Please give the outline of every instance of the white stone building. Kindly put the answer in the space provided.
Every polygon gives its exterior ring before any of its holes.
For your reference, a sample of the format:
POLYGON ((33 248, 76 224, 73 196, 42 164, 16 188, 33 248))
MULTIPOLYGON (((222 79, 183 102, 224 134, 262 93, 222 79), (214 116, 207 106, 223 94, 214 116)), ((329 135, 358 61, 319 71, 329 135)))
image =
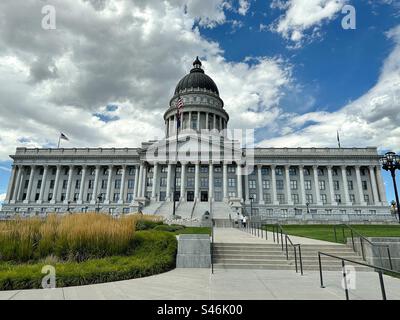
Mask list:
POLYGON ((215 218, 226 219, 241 212, 279 220, 340 221, 389 221, 393 219, 389 211, 376 148, 242 148, 236 139, 230 139, 227 130, 229 119, 215 82, 203 72, 200 60, 196 59, 193 69, 178 83, 168 109, 164 114, 166 138, 161 140, 142 143, 141 148, 48 148, 38 149, 18 148, 11 157, 14 161, 6 198, 3 207, 3 214, 40 214, 51 212, 81 212, 98 210, 103 212, 118 213, 136 212, 140 208, 143 212, 170 216, 172 212, 176 168, 176 215, 189 218, 199 218, 206 211, 211 211, 215 218), (176 101, 180 96, 184 101, 182 118, 176 150, 176 101))

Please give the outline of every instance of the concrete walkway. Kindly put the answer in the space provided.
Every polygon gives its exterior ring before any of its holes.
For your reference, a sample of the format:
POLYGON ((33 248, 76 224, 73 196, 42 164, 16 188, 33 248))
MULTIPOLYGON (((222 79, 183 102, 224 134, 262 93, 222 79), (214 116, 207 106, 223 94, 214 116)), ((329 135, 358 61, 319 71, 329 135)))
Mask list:
MULTIPOLYGON (((36 299, 42 300, 55 299, 67 300, 86 299, 115 299, 184 300, 247 300, 251 299, 258 300, 280 300, 284 299, 297 300, 341 300, 345 298, 344 290, 341 286, 341 272, 324 272, 325 284, 326 288, 320 288, 318 272, 307 272, 303 277, 293 271, 249 270, 216 270, 212 276, 209 269, 176 269, 166 273, 145 278, 101 284, 76 287, 71 287, 52 289, 5 291, 0 292, 0 299, 36 299)), ((350 289, 350 299, 381 299, 381 295, 377 273, 373 272, 356 272, 355 289, 350 289)), ((388 299, 400 299, 400 280, 385 276, 384 280, 388 299)))
MULTIPOLYGON (((263 238, 254 236, 246 231, 235 228, 214 228, 214 241, 217 243, 244 243, 248 244, 253 243, 274 244, 273 240, 273 236, 272 232, 268 232, 267 241, 265 238, 265 232, 263 232, 263 238)), ((340 244, 325 241, 289 235, 290 239, 294 244, 313 245, 323 245, 321 246, 332 245, 336 246, 340 244)), ((261 231, 260 234, 261 237, 261 231)))

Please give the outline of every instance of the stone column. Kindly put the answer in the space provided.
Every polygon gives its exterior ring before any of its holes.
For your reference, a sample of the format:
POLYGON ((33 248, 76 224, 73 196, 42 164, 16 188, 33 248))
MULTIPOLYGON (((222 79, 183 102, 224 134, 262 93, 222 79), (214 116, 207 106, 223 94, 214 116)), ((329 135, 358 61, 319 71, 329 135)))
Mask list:
POLYGON ((31 198, 31 194, 33 182, 35 170, 35 166, 33 165, 30 167, 31 169, 29 180, 27 191, 26 198, 23 202, 23 203, 28 204, 30 202, 31 198))
POLYGON ((197 124, 197 130, 200 130, 200 122, 201 124, 200 120, 200 116, 201 114, 198 110, 197 115, 198 113, 197 124))
POLYGON ((143 169, 142 186, 142 194, 141 196, 142 198, 146 197, 147 185, 147 174, 148 168, 145 162, 143 165, 143 169))
POLYGON ((335 202, 334 192, 334 188, 332 172, 332 166, 327 166, 328 178, 329 189, 330 199, 330 203, 332 206, 336 206, 337 204, 336 200, 335 202))
POLYGON ((100 170, 100 166, 98 164, 95 168, 95 175, 93 189, 93 193, 92 198, 90 202, 91 205, 96 204, 97 194, 98 186, 99 174, 100 170))
MULTIPOLYGON (((14 165, 12 165, 12 169, 11 174, 9 181, 8 187, 5 200, 4 203, 7 204, 9 203, 13 196, 14 185, 15 183, 16 170, 16 166, 14 165)), ((14 192, 15 194, 15 191, 14 192)))
POLYGON ((349 192, 348 187, 348 182, 347 177, 346 166, 341 166, 342 178, 343 182, 344 198, 344 204, 347 205, 352 205, 350 202, 349 192))
POLYGON ((48 171, 48 167, 49 166, 45 165, 42 167, 44 168, 43 172, 42 181, 39 194, 39 199, 37 201, 38 204, 41 204, 43 201, 44 194, 46 183, 47 175, 48 171))
POLYGON ((379 190, 380 200, 383 206, 387 206, 388 205, 386 196, 386 192, 385 187, 383 182, 383 178, 381 173, 381 169, 380 167, 376 167, 376 178, 379 190))
POLYGON ((167 201, 171 201, 171 182, 172 170, 172 166, 169 162, 168 167, 167 176, 166 193, 166 199, 167 201))
POLYGON ((257 167, 258 171, 258 184, 259 198, 258 203, 260 204, 264 204, 263 195, 262 175, 262 165, 258 165, 257 167))
POLYGON ((293 202, 291 196, 290 176, 290 165, 285 165, 285 171, 286 189, 286 195, 287 201, 285 202, 289 205, 293 205, 293 202))
POLYGON ((22 181, 23 166, 18 166, 18 168, 16 180, 14 190, 11 199, 11 203, 16 203, 19 199, 20 189, 21 183, 22 185, 21 179, 22 181))
POLYGON ((181 178, 180 195, 180 199, 183 200, 185 199, 185 195, 186 175, 186 165, 185 163, 181 163, 181 178))
POLYGON ((243 201, 242 181, 242 168, 240 164, 238 164, 237 167, 237 197, 241 200, 239 201, 243 201))
POLYGON ((302 205, 306 205, 306 195, 305 190, 304 173, 304 166, 302 165, 299 166, 300 185, 300 194, 301 196, 300 200, 302 205))
POLYGON ((214 163, 210 162, 209 167, 209 193, 208 197, 210 202, 212 202, 214 197, 214 181, 213 177, 214 169, 213 164, 214 163))
POLYGON ((379 198, 377 186, 375 174, 375 167, 373 166, 369 166, 370 179, 372 188, 373 196, 373 201, 374 205, 379 205, 379 198))
POLYGON ((208 123, 209 121, 209 114, 207 111, 206 116, 206 121, 205 128, 208 129, 209 129, 208 123))
POLYGON ((67 204, 70 200, 71 196, 71 192, 72 178, 74 168, 71 164, 69 167, 68 174, 68 179, 67 183, 66 196, 64 202, 64 204, 67 204))
POLYGON ((122 165, 122 173, 120 189, 119 198, 118 204, 123 204, 125 200, 125 187, 126 169, 126 165, 122 165))
POLYGON ((195 202, 199 197, 199 184, 200 168, 200 164, 198 161, 195 165, 195 193, 194 191, 195 202))
POLYGON ((316 202, 314 202, 318 205, 323 205, 321 201, 320 192, 319 182, 318 175, 318 166, 313 166, 313 170, 314 182, 315 188, 316 202))
POLYGON ((356 174, 357 185, 358 189, 359 199, 359 203, 361 206, 365 206, 367 205, 364 199, 364 195, 362 185, 362 183, 360 171, 360 166, 356 166, 355 168, 356 174))
POLYGON ((82 204, 83 202, 84 193, 85 189, 85 181, 87 168, 86 165, 83 165, 82 168, 81 177, 79 193, 77 204, 82 204))
POLYGON ((277 205, 279 204, 277 199, 276 184, 276 173, 275 168, 276 170, 276 165, 271 165, 271 183, 272 199, 272 203, 273 205, 277 205))
POLYGON ((105 199, 104 204, 108 204, 110 203, 110 199, 111 187, 112 182, 113 166, 111 165, 108 166, 108 171, 107 186, 105 199))
POLYGON ((216 129, 216 114, 214 114, 213 117, 213 129, 216 129))
POLYGON ((227 163, 223 163, 223 196, 225 202, 228 198, 228 186, 227 163))
POLYGON ((222 131, 222 118, 220 115, 219 120, 219 130, 222 131))
POLYGON ((189 123, 188 128, 191 129, 192 129, 191 126, 192 112, 189 112, 189 116, 188 120, 189 118, 189 123))
POLYGON ((134 197, 135 199, 139 197, 140 182, 140 178, 141 172, 140 174, 141 168, 141 166, 140 165, 136 165, 135 168, 135 180, 134 193, 134 197))
POLYGON ((158 170, 158 163, 156 162, 154 163, 153 172, 153 176, 152 189, 152 193, 151 197, 153 201, 156 201, 157 180, 158 170))

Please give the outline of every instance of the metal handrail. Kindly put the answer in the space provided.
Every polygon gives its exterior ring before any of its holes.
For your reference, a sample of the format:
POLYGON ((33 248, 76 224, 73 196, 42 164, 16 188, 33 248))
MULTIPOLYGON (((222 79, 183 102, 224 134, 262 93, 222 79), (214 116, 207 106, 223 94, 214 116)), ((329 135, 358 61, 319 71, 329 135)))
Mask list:
POLYGON ((341 260, 342 262, 344 284, 345 290, 346 300, 349 300, 349 290, 347 286, 347 281, 346 276, 347 276, 345 268, 345 261, 355 264, 367 267, 372 268, 377 272, 378 272, 379 276, 381 291, 383 300, 386 300, 386 293, 384 284, 383 279, 383 272, 386 272, 399 275, 400 277, 400 272, 389 269, 368 264, 337 256, 330 254, 322 252, 318 252, 319 268, 320 278, 320 282, 321 288, 325 288, 323 281, 322 267, 321 256, 322 255, 336 259, 341 260))
MULTIPOLYGON (((342 224, 338 225, 335 225, 334 228, 335 242, 338 242, 337 237, 337 233, 336 231, 337 227, 342 227, 343 240, 344 238, 345 240, 345 233, 344 229, 345 227, 349 229, 351 231, 351 235, 353 251, 356 252, 355 244, 354 239, 354 234, 355 234, 359 237, 362 256, 363 260, 366 261, 366 259, 364 247, 364 241, 366 242, 373 247, 379 247, 386 248, 390 266, 390 269, 393 269, 393 265, 391 257, 390 249, 389 245, 381 244, 377 244, 372 242, 367 238, 360 233, 349 225, 347 224, 342 224)), ((382 267, 383 265, 381 252, 379 249, 379 253, 381 264, 382 267)))

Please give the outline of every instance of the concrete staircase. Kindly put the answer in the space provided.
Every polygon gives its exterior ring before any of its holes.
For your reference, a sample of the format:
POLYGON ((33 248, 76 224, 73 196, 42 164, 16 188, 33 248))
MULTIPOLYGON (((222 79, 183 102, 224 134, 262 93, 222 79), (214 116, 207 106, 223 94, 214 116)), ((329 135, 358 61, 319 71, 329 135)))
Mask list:
MULTIPOLYGON (((279 270, 295 270, 295 261, 292 247, 289 246, 289 260, 287 260, 285 251, 282 251, 280 245, 276 244, 220 243, 214 243, 213 258, 215 268, 224 269, 256 269, 279 270)), ((303 268, 304 271, 319 270, 317 251, 319 251, 361 262, 362 258, 352 251, 352 249, 343 245, 305 245, 301 245, 303 268)), ((341 270, 341 261, 324 256, 322 256, 322 267, 324 271, 337 271, 341 270)), ((356 271, 371 271, 371 269, 362 266, 354 265, 356 271)))
POLYGON ((204 202, 198 201, 195 206, 195 209, 194 209, 192 218, 202 219, 201 218, 206 211, 210 211, 210 206, 209 202, 204 202))

